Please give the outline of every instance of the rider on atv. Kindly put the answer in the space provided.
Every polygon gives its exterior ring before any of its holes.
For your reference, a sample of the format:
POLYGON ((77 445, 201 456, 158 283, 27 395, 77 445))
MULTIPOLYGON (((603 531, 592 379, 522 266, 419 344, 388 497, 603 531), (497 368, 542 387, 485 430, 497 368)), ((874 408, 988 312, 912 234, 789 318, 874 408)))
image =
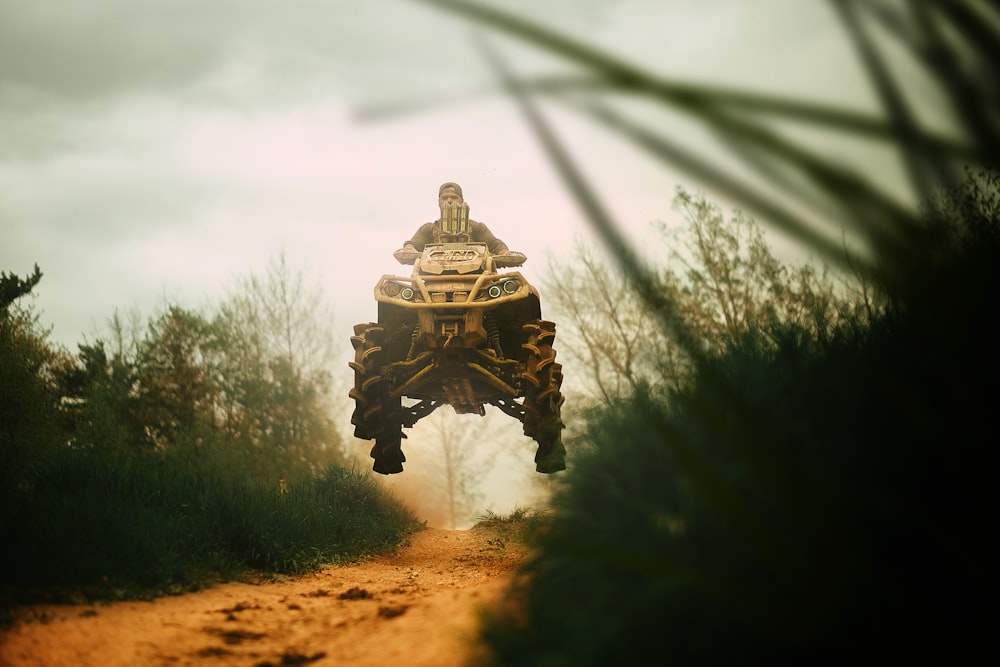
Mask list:
MULTIPOLYGON (((395 255, 402 253, 417 253, 422 252, 426 244, 440 242, 442 234, 442 219, 436 221, 423 224, 401 250, 396 251, 395 255)), ((470 236, 472 241, 485 243, 494 256, 500 256, 510 254, 507 245, 493 234, 485 224, 472 220, 468 220, 470 236)), ((461 186, 453 182, 446 182, 439 187, 438 206, 443 210, 462 207, 464 200, 461 186)))
POLYGON ((403 472, 402 431, 443 405, 449 405, 459 414, 485 414, 485 405, 492 405, 522 422, 524 434, 537 441, 536 471, 547 474, 565 469, 565 450, 561 442, 562 366, 554 360, 555 323, 542 319, 538 293, 518 271, 499 271, 520 266, 526 259, 522 253, 513 252, 483 224, 471 219, 459 185, 449 182, 439 188, 440 218, 424 225, 393 255, 400 263, 414 266, 411 276, 383 275, 374 289, 379 320, 355 325, 353 337, 355 383, 349 394, 356 401, 352 420, 357 438, 375 441, 371 451, 374 471, 385 475, 403 472))

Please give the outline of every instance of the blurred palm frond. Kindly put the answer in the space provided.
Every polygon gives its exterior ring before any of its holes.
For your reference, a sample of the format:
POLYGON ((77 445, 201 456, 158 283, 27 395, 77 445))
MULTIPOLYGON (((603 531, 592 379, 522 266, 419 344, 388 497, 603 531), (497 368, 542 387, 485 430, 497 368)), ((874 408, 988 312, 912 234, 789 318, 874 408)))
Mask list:
MULTIPOLYGON (((519 95, 542 94, 560 100, 568 93, 587 94, 602 102, 570 103, 622 138, 635 143, 664 163, 676 167, 808 245, 829 261, 857 263, 858 258, 844 258, 845 247, 833 241, 844 228, 863 233, 869 253, 883 261, 908 254, 925 241, 917 204, 936 187, 956 184, 965 166, 990 164, 1000 153, 1000 117, 995 69, 1000 41, 1000 10, 977 0, 930 4, 831 0, 833 15, 840 20, 874 86, 883 114, 877 116, 821 104, 711 86, 675 82, 535 21, 480 3, 463 0, 417 0, 469 19, 477 24, 554 55, 585 71, 581 76, 526 78, 518 82, 519 95), (775 120, 795 121, 825 131, 892 147, 905 169, 913 197, 904 205, 850 159, 836 159, 772 129, 775 120), (751 171, 766 178, 778 194, 765 194, 759 186, 672 139, 668 121, 654 132, 611 110, 607 103, 621 95, 649 100, 663 111, 683 114, 700 122, 751 171), (918 121, 913 78, 904 76, 904 66, 915 67, 949 101, 957 121, 948 133, 928 128, 918 121), (889 57, 871 33, 876 29, 900 46, 909 62, 889 57), (799 180, 791 188, 790 174, 799 180)), ((594 219, 594 190, 579 182, 569 185, 597 229, 612 222, 594 219)), ((551 141, 541 140, 555 163, 551 141)), ((618 260, 631 262, 628 252, 618 260)), ((488 87, 469 95, 486 94, 488 87)), ((617 255, 623 248, 611 245, 617 255)))

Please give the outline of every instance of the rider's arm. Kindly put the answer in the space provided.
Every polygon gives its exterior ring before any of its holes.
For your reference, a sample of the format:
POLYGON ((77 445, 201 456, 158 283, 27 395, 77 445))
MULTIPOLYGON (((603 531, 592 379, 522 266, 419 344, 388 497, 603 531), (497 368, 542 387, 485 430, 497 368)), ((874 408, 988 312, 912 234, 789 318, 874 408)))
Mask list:
POLYGON ((434 223, 426 223, 420 226, 412 238, 404 243, 404 249, 410 250, 405 246, 412 246, 414 251, 421 252, 427 243, 433 242, 433 237, 434 223))
POLYGON ((405 242, 402 248, 394 252, 393 255, 400 263, 413 265, 427 243, 433 242, 433 235, 434 223, 424 223, 417 231, 411 239, 405 242))
POLYGON ((470 228, 472 239, 475 241, 486 243, 491 253, 495 255, 502 255, 510 252, 507 246, 501 239, 497 238, 485 224, 477 221, 470 221, 470 228))

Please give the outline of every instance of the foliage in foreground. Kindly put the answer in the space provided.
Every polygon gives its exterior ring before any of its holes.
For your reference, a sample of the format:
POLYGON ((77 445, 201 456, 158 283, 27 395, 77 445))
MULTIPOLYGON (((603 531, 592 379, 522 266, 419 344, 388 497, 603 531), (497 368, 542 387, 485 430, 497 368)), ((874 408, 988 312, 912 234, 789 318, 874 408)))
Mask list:
MULTIPOLYGON (((280 295, 300 293, 282 262, 269 280, 231 298, 214 319, 173 305, 151 321, 144 336, 114 319, 108 344, 81 345, 77 359, 50 344, 33 311, 21 302, 42 277, 38 269, 26 278, 0 271, 0 458, 0 602, 148 596, 198 587, 221 578, 300 572, 319 565, 390 548, 419 526, 413 515, 365 474, 340 467, 339 442, 326 409, 329 389, 319 354, 310 354, 310 332, 265 322, 260 313, 272 299, 265 287, 280 295), (275 329, 284 332, 278 343, 264 343, 275 329)), ((285 309, 315 312, 314 301, 295 298, 285 309)))
POLYGON ((370 476, 332 464, 312 478, 282 489, 278 479, 262 479, 234 461, 199 452, 204 458, 194 460, 195 451, 182 451, 144 456, 126 454, 115 457, 69 448, 30 467, 18 484, 0 488, 0 516, 9 548, 4 550, 0 584, 9 596, 26 600, 80 593, 98 598, 125 597, 193 589, 222 577, 237 577, 247 572, 293 573, 391 548, 406 534, 420 527, 411 512, 378 487, 370 476))
POLYGON ((995 198, 987 195, 973 208, 952 207, 965 217, 941 252, 924 254, 907 277, 892 286, 892 305, 865 328, 846 329, 837 337, 818 342, 794 326, 766 334, 779 345, 762 345, 754 332, 735 342, 726 354, 699 366, 692 388, 670 395, 644 391, 592 414, 585 438, 592 447, 580 455, 555 502, 553 521, 539 536, 518 591, 525 607, 520 617, 493 616, 483 629, 500 665, 709 664, 840 664, 876 660, 953 663, 988 649, 990 610, 997 592, 993 539, 993 403, 1000 356, 982 315, 995 300, 993 272, 1000 261, 1000 219, 995 198))

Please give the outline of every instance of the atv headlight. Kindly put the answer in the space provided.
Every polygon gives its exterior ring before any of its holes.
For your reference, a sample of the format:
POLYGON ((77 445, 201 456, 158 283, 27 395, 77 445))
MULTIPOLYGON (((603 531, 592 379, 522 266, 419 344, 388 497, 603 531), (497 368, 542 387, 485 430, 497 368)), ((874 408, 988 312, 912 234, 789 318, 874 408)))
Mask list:
POLYGON ((414 296, 414 290, 410 287, 403 287, 400 292, 401 297, 406 300, 411 300, 414 296))
POLYGON ((502 287, 503 291, 507 294, 513 294, 520 288, 520 284, 518 280, 514 279, 508 279, 502 283, 502 287))
POLYGON ((398 295, 402 289, 400 285, 394 282, 389 281, 383 284, 382 290, 384 294, 390 297, 394 297, 398 295))
POLYGON ((491 298, 496 298, 500 296, 502 291, 499 285, 491 285, 488 290, 488 293, 491 298))

